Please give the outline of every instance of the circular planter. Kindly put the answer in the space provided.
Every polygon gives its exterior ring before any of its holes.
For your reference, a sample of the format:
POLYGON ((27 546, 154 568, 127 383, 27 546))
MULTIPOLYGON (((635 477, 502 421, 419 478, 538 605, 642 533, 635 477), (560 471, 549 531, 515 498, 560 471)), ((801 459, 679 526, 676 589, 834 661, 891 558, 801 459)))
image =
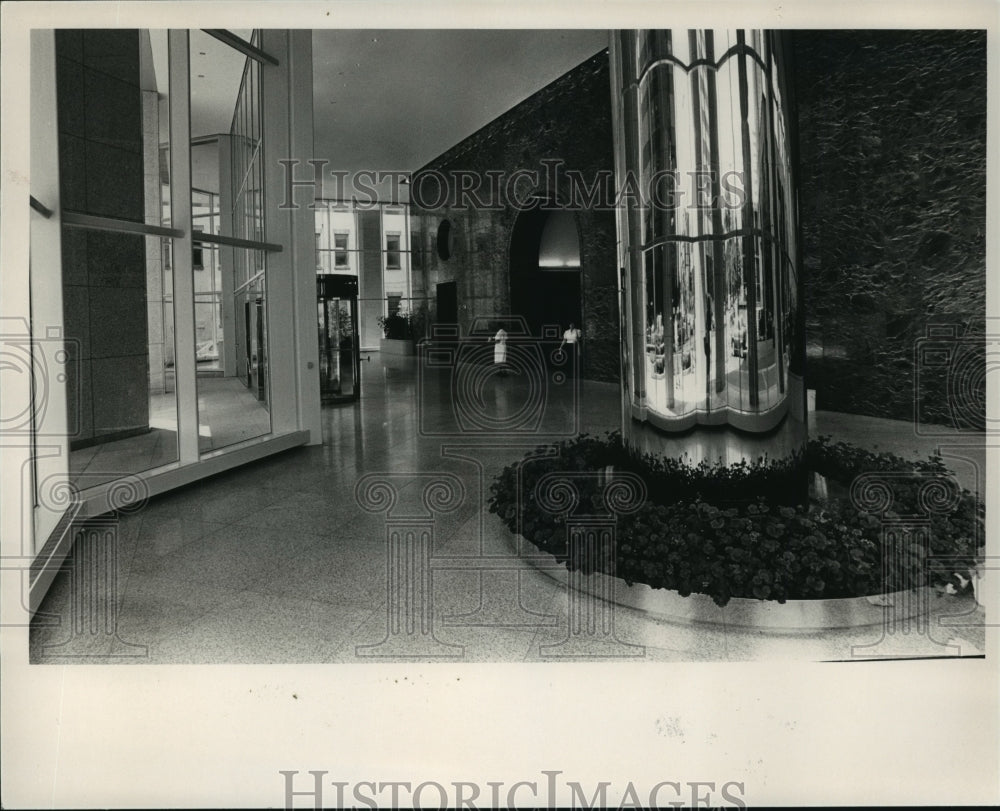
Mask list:
POLYGON ((521 559, 555 581, 597 597, 612 593, 615 604, 646 613, 654 618, 671 622, 723 625, 742 628, 781 631, 811 631, 879 625, 891 620, 897 622, 927 613, 932 593, 930 586, 910 591, 864 597, 808 600, 789 600, 784 603, 746 598, 733 598, 722 608, 706 595, 694 593, 684 598, 675 591, 637 583, 629 586, 624 580, 601 573, 570 578, 565 565, 524 539, 534 554, 522 555, 521 559))

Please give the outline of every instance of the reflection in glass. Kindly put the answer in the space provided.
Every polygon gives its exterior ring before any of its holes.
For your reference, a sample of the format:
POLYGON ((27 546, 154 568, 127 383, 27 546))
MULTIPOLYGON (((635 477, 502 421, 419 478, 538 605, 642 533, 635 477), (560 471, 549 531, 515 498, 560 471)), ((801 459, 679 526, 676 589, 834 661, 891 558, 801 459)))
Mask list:
MULTIPOLYGON (((70 444, 70 479, 80 490, 174 462, 178 457, 176 403, 173 370, 174 348, 169 238, 75 226, 65 219, 62 231, 62 289, 65 334, 71 360, 66 369, 70 444)), ((125 227, 170 225, 167 168, 169 94, 165 30, 58 30, 56 38, 62 209, 121 222, 125 227), (77 104, 85 86, 89 108, 102 110, 99 119, 64 114, 77 104)))
POLYGON ((798 283, 794 265, 794 209, 780 42, 771 31, 692 31, 626 31, 617 33, 620 169, 633 174, 645 196, 642 204, 622 213, 621 225, 628 247, 624 254, 630 299, 625 308, 636 357, 628 365, 633 413, 664 428, 683 430, 696 423, 731 423, 748 430, 770 430, 787 410, 798 283))
POLYGON ((358 231, 355 213, 348 204, 338 203, 330 201, 317 201, 316 222, 317 256, 317 273, 332 273, 358 275, 359 259, 358 231))
POLYGON ((196 353, 200 451, 207 452, 271 432, 267 337, 266 257, 263 250, 198 241, 197 232, 257 242, 265 241, 261 123, 260 64, 201 31, 191 31, 190 48, 192 83, 192 199, 196 353))

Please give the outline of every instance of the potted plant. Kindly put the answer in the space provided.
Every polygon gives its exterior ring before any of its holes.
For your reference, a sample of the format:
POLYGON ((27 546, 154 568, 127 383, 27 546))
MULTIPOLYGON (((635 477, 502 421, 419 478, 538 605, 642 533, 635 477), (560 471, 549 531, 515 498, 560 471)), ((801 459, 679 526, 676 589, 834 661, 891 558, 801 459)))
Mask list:
POLYGON ((412 356, 416 354, 416 341, 424 336, 424 320, 423 313, 417 312, 398 311, 386 316, 382 316, 377 319, 379 325, 383 331, 383 336, 380 341, 380 348, 382 353, 391 355, 412 356))

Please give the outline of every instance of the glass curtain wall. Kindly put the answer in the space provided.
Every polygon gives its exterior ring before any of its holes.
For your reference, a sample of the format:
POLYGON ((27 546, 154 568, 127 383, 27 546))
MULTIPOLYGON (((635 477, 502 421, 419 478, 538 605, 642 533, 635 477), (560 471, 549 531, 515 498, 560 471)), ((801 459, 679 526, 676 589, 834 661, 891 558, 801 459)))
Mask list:
POLYGON ((734 424, 749 430, 770 430, 787 407, 798 297, 795 220, 787 110, 780 43, 771 31, 659 30, 620 33, 618 52, 619 171, 629 173, 645 196, 642 205, 621 214, 621 233, 626 235, 628 377, 633 406, 661 428, 684 430, 696 422, 734 424))
POLYGON ((338 200, 318 200, 316 215, 316 261, 317 275, 344 274, 358 278, 361 344, 363 349, 378 349, 382 329, 376 320, 395 314, 405 314, 411 318, 419 336, 423 336, 428 303, 422 291, 414 289, 413 270, 422 268, 422 254, 419 250, 419 234, 411 235, 413 228, 408 205, 383 203, 377 205, 356 208, 350 203, 338 200))
POLYGON ((261 62, 272 58, 260 51, 257 32, 222 32, 221 37, 200 31, 63 29, 55 32, 55 94, 62 257, 57 279, 33 272, 33 295, 43 296, 47 285, 60 284, 63 337, 68 360, 65 384, 70 483, 79 490, 110 484, 120 478, 197 460, 200 454, 271 433, 266 270, 266 254, 281 247, 265 242, 261 62), (188 151, 193 177, 190 214, 178 204, 171 179, 177 148, 188 151), (189 73, 190 95, 179 100, 171 94, 171 76, 189 73), (178 392, 183 369, 196 370, 197 424, 193 391, 178 392), (176 56, 186 51, 188 71, 178 69, 176 56), (180 144, 175 142, 186 118, 190 133, 180 144), (179 262, 179 246, 191 251, 191 262, 179 262))
POLYGON ((176 233, 171 227, 168 160, 170 100, 166 31, 137 30, 58 30, 55 34, 62 243, 61 281, 64 335, 71 363, 67 364, 67 401, 70 481, 79 490, 175 462, 178 458, 178 421, 174 377, 174 322, 170 257, 176 233))
POLYGON ((197 241, 197 233, 218 235, 220 231, 219 194, 208 191, 192 188, 192 218, 194 237, 192 263, 194 273, 196 362, 199 375, 221 374, 224 345, 221 298, 222 285, 219 246, 197 241))
MULTIPOLYGON (((261 64, 205 32, 197 31, 191 33, 192 118, 191 124, 193 175, 203 188, 192 188, 192 215, 195 232, 193 259, 200 451, 206 452, 271 433, 268 362, 265 224, 264 220, 261 64)), ((242 32, 255 48, 260 43, 256 32, 242 32)))

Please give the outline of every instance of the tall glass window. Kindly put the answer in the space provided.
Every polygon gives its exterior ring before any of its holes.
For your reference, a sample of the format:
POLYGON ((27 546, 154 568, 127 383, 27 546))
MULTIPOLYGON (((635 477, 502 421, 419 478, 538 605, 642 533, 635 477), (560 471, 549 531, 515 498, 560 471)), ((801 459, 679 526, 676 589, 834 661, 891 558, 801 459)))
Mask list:
POLYGON ((346 274, 358 277, 358 295, 360 306, 361 348, 378 348, 381 331, 377 318, 399 311, 413 316, 419 333, 426 319, 427 303, 422 289, 415 295, 412 271, 420 261, 419 232, 413 230, 408 204, 381 203, 377 206, 355 207, 352 202, 329 199, 316 201, 317 274, 346 274))
MULTIPOLYGON (((190 40, 192 96, 191 127, 192 149, 192 216, 196 233, 194 247, 196 353, 199 421, 199 450, 204 453, 271 432, 266 278, 267 250, 264 210, 264 148, 262 126, 261 63, 203 31, 193 31, 190 40), (219 105, 218 98, 228 99, 230 103, 219 105)), ((258 46, 257 32, 232 32, 254 47, 258 46)))
POLYGON ((139 30, 58 30, 55 37, 61 213, 63 329, 70 360, 66 368, 70 481, 81 490, 175 462, 178 458, 178 421, 174 377, 174 330, 170 257, 175 233, 171 223, 168 162, 170 97, 166 32, 139 30))
POLYGON ((311 113, 307 90, 296 80, 289 53, 308 55, 312 42, 299 31, 38 30, 32 32, 30 319, 25 322, 33 340, 27 362, 60 365, 46 392, 36 388, 34 399, 48 398, 36 421, 38 436, 57 437, 56 452, 39 456, 28 470, 35 503, 32 543, 42 545, 73 508, 93 516, 144 492, 135 479, 148 482, 154 494, 200 477, 199 461, 224 454, 210 465, 215 471, 319 437, 319 404, 312 397, 315 386, 290 372, 316 358, 311 348, 301 349, 301 322, 294 317, 297 299, 312 280, 291 267, 290 254, 300 252, 304 213, 290 213, 279 223, 295 242, 296 252, 267 239, 264 182, 280 182, 267 171, 265 131, 283 155, 306 157, 311 113), (281 354, 275 378, 282 396, 276 403, 271 396, 271 351, 281 354), (81 492, 80 506, 67 500, 67 483, 81 492), (265 97, 282 101, 264 120, 265 97), (282 273, 268 284, 268 259, 282 273))
POLYGON ((317 201, 316 222, 317 246, 317 273, 342 273, 358 275, 358 245, 356 220, 354 212, 348 205, 330 201, 317 201))

